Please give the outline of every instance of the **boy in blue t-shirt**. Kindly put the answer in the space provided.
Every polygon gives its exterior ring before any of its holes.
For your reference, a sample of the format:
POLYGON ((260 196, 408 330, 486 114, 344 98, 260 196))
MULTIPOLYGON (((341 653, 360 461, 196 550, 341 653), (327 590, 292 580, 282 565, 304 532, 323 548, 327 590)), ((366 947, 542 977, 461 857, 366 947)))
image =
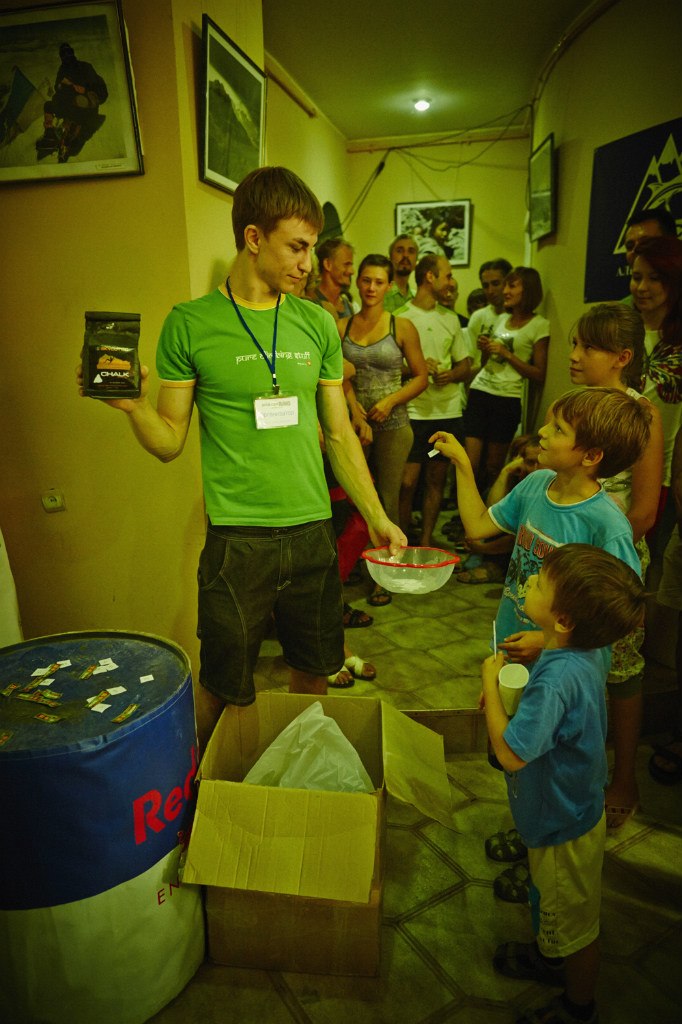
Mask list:
POLYGON ((598 933, 605 831, 604 789, 607 773, 605 750, 606 729, 605 670, 598 648, 609 645, 642 624, 645 606, 645 593, 638 575, 619 559, 589 544, 566 544, 546 554, 540 574, 529 577, 525 593, 525 615, 543 631, 544 650, 533 667, 515 715, 510 721, 498 692, 498 673, 504 662, 502 651, 489 657, 482 665, 483 692, 481 700, 493 749, 507 776, 508 795, 515 825, 528 849, 531 911, 536 943, 507 942, 498 947, 492 963, 505 976, 566 987, 564 993, 548 1006, 523 1016, 516 1024, 532 1024, 598 1020, 594 999, 599 965, 598 933))
POLYGON ((528 579, 539 571, 548 552, 565 543, 587 543, 605 549, 638 571, 640 563, 632 541, 632 530, 628 520, 604 490, 596 477, 609 477, 635 464, 649 440, 649 417, 642 403, 615 389, 592 387, 568 391, 553 404, 548 422, 540 429, 539 469, 520 482, 508 495, 488 509, 478 493, 469 457, 451 433, 436 432, 430 442, 453 462, 456 468, 458 507, 466 535, 477 541, 504 532, 515 535, 515 543, 497 615, 496 632, 500 647, 513 662, 531 663, 542 650, 542 634, 533 627, 523 608, 528 579))

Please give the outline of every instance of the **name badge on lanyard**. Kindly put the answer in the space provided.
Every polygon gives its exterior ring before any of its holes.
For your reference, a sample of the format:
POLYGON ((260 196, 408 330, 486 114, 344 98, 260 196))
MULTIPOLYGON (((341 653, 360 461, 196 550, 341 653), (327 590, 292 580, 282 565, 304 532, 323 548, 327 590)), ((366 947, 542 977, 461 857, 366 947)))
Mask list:
POLYGON ((226 281, 226 290, 240 323, 255 345, 265 361, 272 376, 272 392, 254 395, 254 414, 257 429, 273 429, 298 425, 298 396, 282 392, 277 381, 276 368, 278 316, 282 292, 278 293, 274 320, 271 358, 269 359, 258 340, 246 322, 234 298, 228 277, 226 281))
POLYGON ((256 425, 257 429, 271 429, 298 425, 298 396, 280 392, 278 395, 268 394, 254 396, 254 408, 256 425))

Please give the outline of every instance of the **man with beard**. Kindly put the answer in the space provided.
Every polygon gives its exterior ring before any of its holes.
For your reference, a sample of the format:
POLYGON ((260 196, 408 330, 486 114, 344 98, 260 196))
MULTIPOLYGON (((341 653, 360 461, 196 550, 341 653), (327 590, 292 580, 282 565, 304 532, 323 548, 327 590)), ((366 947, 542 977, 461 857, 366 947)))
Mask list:
POLYGON ((350 286, 354 270, 353 261, 353 248, 342 238, 338 237, 323 241, 315 248, 318 261, 319 283, 309 297, 314 303, 334 312, 336 319, 352 315, 354 311, 349 296, 350 286))
POLYGON ((416 266, 417 261, 418 247, 414 238, 408 234, 400 234, 392 243, 389 249, 389 256, 394 269, 394 279, 384 299, 384 308, 393 314, 401 307, 413 299, 415 294, 409 286, 409 279, 416 266))

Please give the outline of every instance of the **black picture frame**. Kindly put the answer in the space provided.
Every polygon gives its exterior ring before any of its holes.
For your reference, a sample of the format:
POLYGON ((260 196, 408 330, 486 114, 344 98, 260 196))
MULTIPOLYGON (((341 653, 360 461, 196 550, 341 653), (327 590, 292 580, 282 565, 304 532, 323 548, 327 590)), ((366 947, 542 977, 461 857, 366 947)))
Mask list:
POLYGON ((219 27, 207 14, 202 16, 202 105, 200 123, 200 180, 232 194, 247 174, 264 164, 266 75, 219 27))
POLYGON ((529 235, 531 242, 535 242, 556 232, 556 152, 554 146, 554 134, 550 133, 532 153, 529 162, 529 235))
POLYGON ((418 259, 429 253, 445 255, 452 267, 468 266, 470 262, 472 215, 472 203, 467 198, 447 201, 437 201, 406 203, 398 203, 395 207, 395 230, 397 235, 404 233, 414 237, 418 246, 418 259))
POLYGON ((84 1, 38 6, 0 12, 0 184, 20 182, 44 182, 143 174, 144 168, 131 65, 120 0, 84 1), (66 43, 73 54, 64 49, 66 43))

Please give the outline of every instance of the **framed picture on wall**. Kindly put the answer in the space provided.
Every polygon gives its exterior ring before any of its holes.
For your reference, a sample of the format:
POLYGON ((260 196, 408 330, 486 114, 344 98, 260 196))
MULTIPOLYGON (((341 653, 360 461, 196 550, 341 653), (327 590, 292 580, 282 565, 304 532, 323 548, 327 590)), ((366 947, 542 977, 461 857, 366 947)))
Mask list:
POLYGON ((529 235, 531 241, 536 241, 556 232, 556 175, 554 141, 554 137, 552 133, 532 152, 529 164, 529 235))
POLYGON ((202 181, 232 193, 247 174, 264 163, 264 131, 266 80, 264 72, 204 13, 202 25, 203 106, 200 127, 200 177, 202 181))
POLYGON ((419 258, 429 253, 446 256, 453 267, 469 265, 470 257, 472 212, 470 200, 454 200, 413 203, 398 203, 395 208, 395 226, 396 234, 406 233, 414 237, 417 242, 419 258))
POLYGON ((0 183, 60 181, 76 178, 143 174, 143 163, 131 68, 120 0, 101 2, 58 4, 0 12, 0 183))

